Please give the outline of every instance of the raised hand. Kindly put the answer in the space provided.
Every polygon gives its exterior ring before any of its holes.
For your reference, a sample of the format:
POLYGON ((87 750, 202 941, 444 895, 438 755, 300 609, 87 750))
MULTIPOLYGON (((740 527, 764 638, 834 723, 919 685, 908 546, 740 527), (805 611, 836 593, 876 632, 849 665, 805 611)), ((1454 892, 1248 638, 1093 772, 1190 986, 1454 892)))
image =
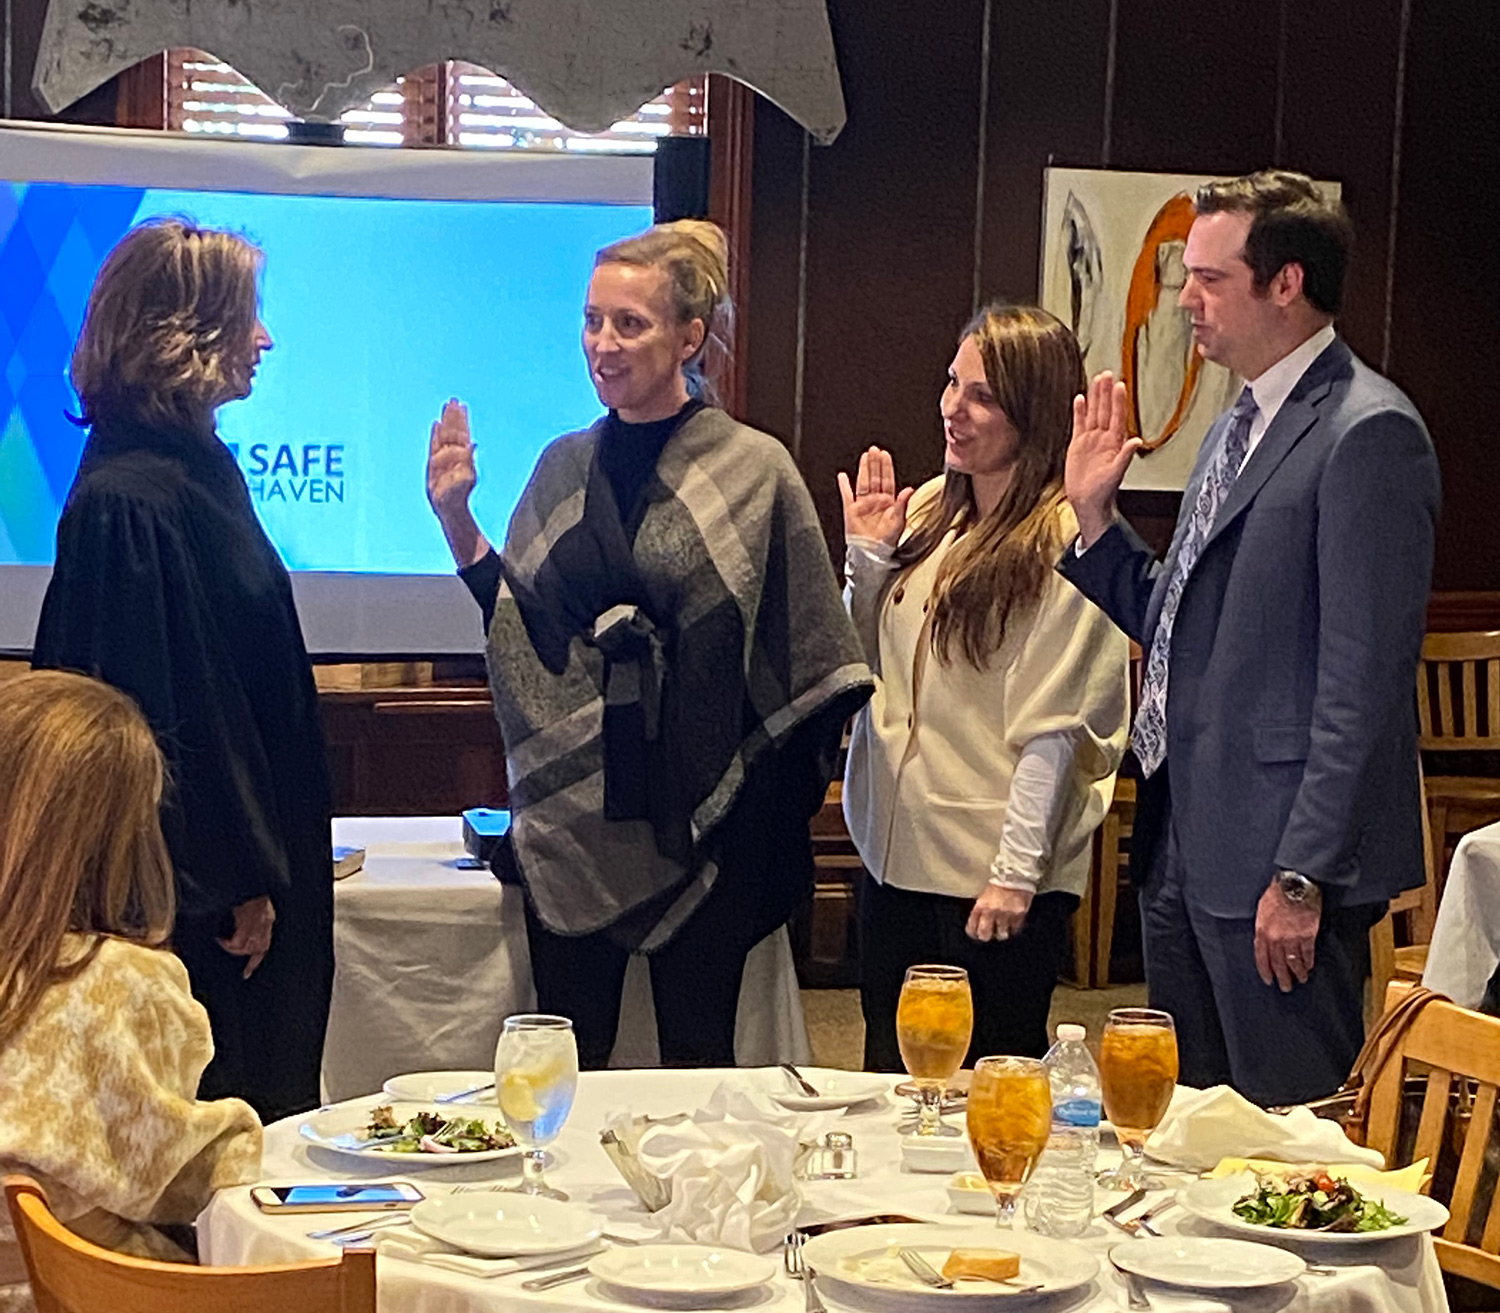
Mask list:
POLYGON ((428 500, 440 520, 446 520, 465 510, 477 479, 477 475, 466 407, 455 398, 446 403, 439 419, 432 424, 426 475, 428 500))
POLYGON ((469 500, 476 483, 475 447, 470 434, 467 408, 454 397, 445 404, 440 419, 432 424, 426 473, 427 496, 443 530, 456 564, 462 568, 477 562, 492 549, 470 512, 469 500))
POLYGON ((914 491, 911 487, 897 489, 892 458, 886 450, 873 446, 861 454, 855 483, 852 487, 848 475, 840 471, 838 481, 843 506, 846 537, 859 536, 879 540, 893 547, 898 544, 905 527, 907 507, 914 491))
POLYGON ((1090 546, 1115 520, 1115 496, 1131 461, 1142 444, 1140 439, 1125 437, 1126 387, 1106 371, 1094 377, 1085 394, 1076 397, 1073 404, 1073 432, 1065 463, 1065 492, 1079 523, 1083 545, 1090 546))

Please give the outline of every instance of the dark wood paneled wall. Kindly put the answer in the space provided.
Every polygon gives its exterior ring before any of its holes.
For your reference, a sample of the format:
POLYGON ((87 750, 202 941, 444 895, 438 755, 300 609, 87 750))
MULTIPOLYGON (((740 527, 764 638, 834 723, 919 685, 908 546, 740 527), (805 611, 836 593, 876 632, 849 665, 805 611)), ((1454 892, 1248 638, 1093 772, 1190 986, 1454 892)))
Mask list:
MULTIPOLYGON (((764 101, 756 111, 748 420, 788 438, 805 472, 833 545, 841 539, 835 478, 872 441, 893 449, 904 482, 935 474, 941 459, 936 400, 956 335, 972 308, 976 281, 982 298, 1034 299, 1037 290, 1043 169, 1048 165, 1235 174, 1273 163, 1340 180, 1360 237, 1340 327, 1358 353, 1410 392, 1431 425, 1446 483, 1435 583, 1442 590, 1500 590, 1500 447, 1479 398, 1499 341, 1500 246, 1487 236, 1500 195, 1493 157, 1500 93, 1500 32, 1492 0, 1156 0, 1151 5, 1117 0, 832 0, 834 27, 851 119, 832 147, 807 147, 802 131, 764 101)), ((1127 494, 1126 509, 1154 541, 1163 542, 1175 513, 1172 498, 1127 494)))

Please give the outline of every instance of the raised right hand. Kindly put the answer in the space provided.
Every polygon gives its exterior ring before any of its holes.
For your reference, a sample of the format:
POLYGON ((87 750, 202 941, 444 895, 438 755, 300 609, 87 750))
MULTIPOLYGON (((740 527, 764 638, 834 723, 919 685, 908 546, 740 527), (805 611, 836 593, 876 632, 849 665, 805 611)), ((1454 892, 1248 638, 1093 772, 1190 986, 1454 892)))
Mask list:
POLYGON ((478 478, 466 407, 454 397, 446 403, 439 420, 432 424, 426 474, 428 500, 438 518, 446 524, 467 510, 469 499, 478 478))
POLYGON ((851 487, 848 475, 842 471, 837 475, 843 507, 846 537, 859 536, 879 540, 893 547, 898 544, 905 527, 907 507, 915 489, 909 487, 897 490, 892 457, 883 449, 872 446, 860 456, 855 486, 851 487))
POLYGON ((1115 496, 1131 461, 1142 444, 1139 438, 1125 438, 1126 387, 1106 371, 1096 376, 1085 394, 1076 397, 1073 404, 1073 430, 1065 465, 1065 493, 1077 519, 1084 546, 1090 546, 1115 520, 1115 496))

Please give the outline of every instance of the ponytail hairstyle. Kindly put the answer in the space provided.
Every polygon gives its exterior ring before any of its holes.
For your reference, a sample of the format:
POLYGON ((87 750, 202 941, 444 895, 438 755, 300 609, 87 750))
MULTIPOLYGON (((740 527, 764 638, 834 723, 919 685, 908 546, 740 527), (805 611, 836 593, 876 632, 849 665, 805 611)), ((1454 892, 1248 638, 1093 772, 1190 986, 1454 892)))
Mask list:
POLYGON ((707 220, 686 219, 657 225, 640 234, 616 242, 598 251, 594 265, 617 264, 661 269, 666 275, 672 308, 680 325, 698 319, 704 324, 704 343, 682 367, 690 395, 714 404, 718 399, 709 375, 728 358, 732 345, 734 310, 728 282, 728 241, 721 227, 707 220))
POLYGON ((1036 606, 1062 551, 1063 469, 1071 434, 1073 398, 1087 387, 1081 352, 1074 334, 1049 312, 1033 307, 992 304, 981 310, 963 331, 979 347, 989 388, 1020 436, 1012 479, 998 505, 981 519, 969 475, 948 469, 940 496, 918 514, 912 531, 896 550, 894 560, 907 571, 934 551, 952 529, 960 538, 943 558, 933 589, 931 640, 934 652, 947 665, 956 647, 973 667, 984 668, 1002 644, 1012 624, 1036 606))

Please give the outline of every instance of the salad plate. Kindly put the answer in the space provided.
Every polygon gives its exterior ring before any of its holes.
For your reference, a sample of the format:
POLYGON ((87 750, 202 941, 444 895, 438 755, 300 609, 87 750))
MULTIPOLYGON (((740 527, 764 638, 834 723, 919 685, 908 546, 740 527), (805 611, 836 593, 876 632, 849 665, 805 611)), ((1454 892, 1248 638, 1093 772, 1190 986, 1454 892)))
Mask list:
POLYGON ((447 1098, 471 1089, 483 1090, 456 1102, 463 1104, 484 1103, 492 1105, 496 1104, 493 1070, 453 1070, 405 1073, 388 1079, 383 1084, 383 1092, 392 1099, 404 1102, 427 1102, 447 1098))
POLYGON ((1201 1290, 1243 1290, 1282 1284, 1294 1280, 1307 1269, 1303 1260, 1287 1250, 1270 1245, 1220 1237, 1172 1236, 1133 1239, 1113 1246, 1110 1251, 1111 1262, 1124 1271, 1166 1285, 1201 1290))
POLYGON ((803 1075, 819 1091, 816 1096, 806 1095, 781 1069, 768 1069, 764 1091, 777 1103, 790 1110, 800 1112, 829 1111, 847 1108, 883 1097, 890 1087, 889 1078, 856 1072, 822 1068, 801 1068, 803 1075))
POLYGON ((513 1257, 572 1252, 599 1240, 601 1232, 593 1213, 581 1206, 544 1197, 511 1193, 431 1196, 412 1207, 409 1220, 419 1232, 469 1253, 485 1257, 513 1257))
POLYGON ((464 1105, 434 1105, 430 1103, 401 1103, 373 1104, 365 1102, 357 1106, 341 1105, 318 1110, 301 1123, 298 1133, 313 1146, 369 1163, 373 1160, 389 1162, 401 1170, 485 1162, 516 1156, 521 1153, 497 1116, 486 1110, 464 1105), (373 1122, 380 1108, 390 1110, 379 1120, 393 1123, 396 1129, 378 1130, 373 1122), (484 1142, 470 1132, 481 1131, 491 1143, 475 1147, 484 1142), (412 1124, 420 1115, 421 1125, 412 1124))
POLYGON ((591 1274, 616 1289, 663 1306, 738 1295, 764 1285, 776 1275, 779 1264, 764 1256, 725 1248, 690 1244, 653 1244, 622 1249, 610 1248, 590 1259, 588 1266, 591 1274))
POLYGON ((1295 1186, 1311 1170, 1288 1166, 1284 1179, 1265 1178, 1265 1186, 1252 1172, 1194 1182, 1179 1192, 1177 1198, 1184 1210, 1236 1234, 1264 1241, 1271 1239, 1323 1244, 1354 1245, 1428 1233, 1447 1224, 1448 1209, 1429 1197, 1375 1185, 1358 1186, 1338 1192, 1317 1189, 1315 1180, 1305 1188, 1295 1186), (1329 1230, 1329 1224, 1366 1227, 1362 1230, 1329 1230), (1301 1202, 1303 1196, 1311 1196, 1308 1203, 1301 1202))

